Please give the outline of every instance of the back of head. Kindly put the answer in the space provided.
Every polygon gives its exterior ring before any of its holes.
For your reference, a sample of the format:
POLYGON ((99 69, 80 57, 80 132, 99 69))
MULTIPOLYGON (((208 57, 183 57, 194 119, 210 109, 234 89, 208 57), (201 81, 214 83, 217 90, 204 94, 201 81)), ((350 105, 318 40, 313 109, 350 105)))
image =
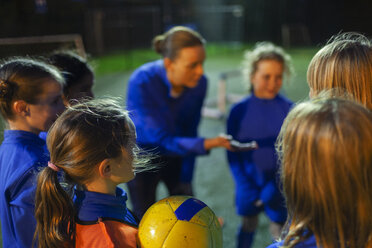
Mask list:
POLYGON ((313 58, 308 66, 307 78, 312 95, 316 96, 320 91, 335 88, 341 88, 353 95, 355 99, 370 109, 372 109, 372 42, 362 35, 357 33, 345 33, 332 37, 329 41, 313 58))
POLYGON ((70 107, 59 117, 48 132, 47 145, 50 152, 51 161, 65 171, 75 183, 82 184, 86 183, 91 176, 87 175, 93 172, 91 169, 106 158, 116 158, 121 154, 123 148, 127 150, 129 154, 132 154, 135 147, 135 128, 126 111, 116 101, 109 99, 100 99, 81 103, 70 107), (75 173, 78 167, 85 171, 81 176, 75 173), (73 173, 68 173, 71 167, 73 173), (86 179, 81 178, 86 176, 86 179))
POLYGON ((77 84, 82 80, 84 76, 89 75, 93 75, 93 69, 83 57, 81 57, 72 51, 66 50, 68 51, 57 51, 51 54, 48 58, 48 62, 56 67, 61 70, 66 82, 64 89, 64 96, 68 95, 69 89, 73 86, 77 84))
POLYGON ((281 47, 277 46, 270 42, 258 42, 253 49, 254 50, 249 50, 244 53, 244 59, 242 63, 242 72, 245 82, 249 82, 249 90, 252 90, 250 82, 251 78, 257 70, 259 62, 265 60, 275 60, 283 65, 284 74, 288 79, 294 71, 292 64, 290 55, 285 52, 281 47))
POLYGON ((135 128, 127 113, 116 101, 109 99, 101 99, 84 102, 71 106, 57 119, 48 132, 47 143, 51 162, 63 172, 64 185, 62 189, 56 170, 46 167, 39 175, 36 195, 35 214, 37 221, 37 233, 40 247, 61 247, 65 244, 73 242, 75 223, 75 212, 70 194, 75 186, 82 187, 96 178, 98 164, 106 159, 119 157, 125 149, 128 154, 134 158, 135 166, 144 160, 139 161, 136 155, 137 151, 135 141, 135 128))
POLYGON ((172 28, 164 34, 156 36, 153 40, 153 47, 156 52, 160 54, 164 57, 173 60, 177 57, 180 50, 187 47, 202 46, 204 45, 205 41, 200 34, 193 30, 189 28, 181 26, 177 26, 172 28))
POLYGON ((372 170, 372 113, 361 105, 352 101, 334 98, 319 99, 297 105, 289 114, 283 125, 278 141, 278 152, 282 162, 281 177, 288 207, 290 224, 289 233, 285 241, 291 247, 302 240, 304 235, 313 233, 322 247, 334 248, 339 247, 366 247, 372 232, 372 170))
POLYGON ((46 81, 51 79, 61 84, 64 84, 64 79, 57 69, 41 61, 28 58, 11 58, 0 65, 0 109, 2 116, 6 119, 12 119, 14 115, 11 108, 11 104, 16 100, 23 100, 28 103, 32 104, 37 102, 39 96, 43 93, 44 87, 43 83, 46 81))

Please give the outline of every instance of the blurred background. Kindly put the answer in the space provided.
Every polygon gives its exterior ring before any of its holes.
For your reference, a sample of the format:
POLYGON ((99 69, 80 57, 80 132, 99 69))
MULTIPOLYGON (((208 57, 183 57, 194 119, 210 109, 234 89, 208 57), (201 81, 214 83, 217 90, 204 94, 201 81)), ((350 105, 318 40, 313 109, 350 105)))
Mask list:
MULTIPOLYGON (((157 54, 151 50, 151 41, 154 36, 163 32, 175 25, 185 25, 199 31, 207 40, 207 58, 205 64, 205 73, 209 80, 208 95, 205 104, 204 115, 199 130, 201 136, 212 137, 225 131, 226 116, 232 103, 247 94, 239 71, 244 51, 253 47, 256 42, 266 40, 282 46, 291 55, 296 73, 284 84, 282 92, 295 102, 307 99, 309 89, 306 82, 306 73, 308 64, 313 56, 331 36, 342 31, 358 31, 368 36, 372 36, 372 1, 367 0, 200 0, 0 0, 0 59, 17 55, 42 55, 56 49, 73 49, 83 56, 87 56, 94 68, 96 76, 94 92, 97 97, 108 96, 120 97, 125 104, 127 80, 136 67, 146 62, 160 58, 157 54)), ((224 248, 235 247, 236 232, 241 221, 235 212, 234 195, 234 183, 229 170, 224 149, 215 149, 208 156, 198 157, 194 180, 194 189, 196 196, 212 208, 217 215, 225 218, 225 224, 223 228, 224 248)), ((268 219, 262 214, 254 245, 257 248, 265 247, 272 242, 268 230, 268 219)), ((158 199, 166 196, 165 186, 161 185, 158 190, 158 199)))
MULTIPOLYGON (((86 50, 91 54, 101 54, 120 49, 147 48, 152 37, 162 32, 173 25, 188 25, 198 30, 210 42, 225 42, 237 44, 262 40, 269 40, 286 46, 318 44, 341 30, 346 31, 357 31, 367 34, 371 34, 371 19, 372 1, 366 0, 219 0, 62 0, 0 0, 0 38, 71 34, 80 34, 86 50)), ((9 47, 8 52, 15 53, 9 47)), ((38 52, 36 47, 32 51, 38 52)))

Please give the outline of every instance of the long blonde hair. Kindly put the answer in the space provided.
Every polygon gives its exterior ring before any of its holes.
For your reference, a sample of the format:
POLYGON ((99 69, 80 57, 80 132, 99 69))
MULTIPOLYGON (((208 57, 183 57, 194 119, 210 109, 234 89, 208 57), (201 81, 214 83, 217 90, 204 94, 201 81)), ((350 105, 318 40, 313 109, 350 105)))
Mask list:
POLYGON ((51 162, 62 171, 61 175, 49 167, 44 168, 39 175, 35 203, 35 214, 37 225, 35 234, 38 238, 38 247, 74 247, 75 219, 76 213, 73 206, 72 197, 74 186, 82 187, 94 177, 96 172, 95 167, 105 159, 118 157, 124 148, 134 159, 134 166, 142 166, 147 160, 138 158, 138 151, 135 142, 135 128, 126 111, 114 101, 109 99, 104 100, 100 99, 78 104, 70 107, 58 118, 49 131, 47 141, 51 162))
POLYGON ((372 235, 372 119, 372 113, 360 104, 345 99, 330 98, 326 99, 316 99, 310 102, 300 103, 288 115, 284 123, 277 141, 277 148, 281 164, 281 179, 289 214, 289 222, 288 233, 284 241, 284 247, 293 247, 312 234, 315 235, 318 245, 324 248, 359 248, 372 247, 371 239, 372 235))
POLYGON ((307 79, 312 95, 316 96, 321 91, 334 88, 341 88, 353 95, 355 99, 370 109, 372 109, 372 42, 362 35, 357 33, 343 33, 332 37, 324 47, 316 53, 309 65, 307 73, 307 79))

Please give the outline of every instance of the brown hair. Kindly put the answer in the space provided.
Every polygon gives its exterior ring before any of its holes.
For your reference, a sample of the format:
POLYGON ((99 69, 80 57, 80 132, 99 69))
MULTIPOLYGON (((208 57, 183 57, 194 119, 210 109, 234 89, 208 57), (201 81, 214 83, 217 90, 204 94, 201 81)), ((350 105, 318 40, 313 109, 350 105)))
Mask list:
POLYGON ((56 171, 48 167, 44 168, 39 175, 35 203, 35 214, 37 225, 35 234, 38 238, 39 247, 63 247, 67 245, 73 247, 74 243, 75 217, 75 211, 72 200, 72 191, 75 186, 83 187, 94 178, 96 172, 94 168, 105 159, 118 157, 124 148, 134 159, 134 166, 141 169, 147 160, 138 157, 138 149, 135 143, 135 128, 126 111, 114 101, 109 99, 104 100, 100 99, 78 104, 70 107, 60 116, 52 126, 48 134, 47 143, 50 154, 50 159, 53 164, 63 171, 63 183, 59 183, 59 178, 56 171))
POLYGON ((43 93, 44 87, 44 82, 49 79, 52 79, 63 86, 64 80, 62 76, 58 70, 52 66, 38 60, 27 58, 12 58, 5 62, 0 67, 0 112, 5 119, 11 119, 15 116, 11 109, 12 103, 16 100, 23 100, 28 103, 37 103, 39 95, 43 93))
POLYGON ((318 247, 331 248, 341 247, 356 248, 372 247, 372 227, 372 113, 361 105, 353 101, 334 98, 318 99, 297 105, 289 114, 283 124, 277 143, 277 148, 281 163, 281 179, 288 209, 289 217, 288 233, 284 241, 284 247, 293 247, 311 235, 315 235, 318 247))
POLYGON ((164 57, 174 60, 178 55, 180 50, 187 47, 202 46, 205 44, 205 41, 200 34, 193 30, 189 28, 181 26, 177 26, 172 28, 164 34, 156 36, 152 41, 153 47, 156 52, 160 54, 164 57))
POLYGON ((309 65, 307 73, 307 80, 311 90, 311 94, 316 95, 323 90, 335 88, 340 88, 348 92, 353 95, 355 99, 370 109, 372 109, 372 42, 362 35, 357 33, 344 33, 332 37, 324 47, 316 53, 309 65))

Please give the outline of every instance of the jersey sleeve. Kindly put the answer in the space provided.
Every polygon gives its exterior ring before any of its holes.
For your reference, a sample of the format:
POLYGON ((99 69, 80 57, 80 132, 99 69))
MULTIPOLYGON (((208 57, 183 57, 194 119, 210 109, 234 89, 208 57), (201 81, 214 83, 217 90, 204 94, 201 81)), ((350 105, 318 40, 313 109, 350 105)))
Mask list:
MULTIPOLYGON (((235 152, 227 151, 227 157, 230 168, 235 180, 239 185, 249 183, 248 176, 244 168, 243 158, 240 152, 235 152)), ((237 135, 241 120, 242 110, 241 105, 237 105, 232 108, 227 121, 227 134, 231 135, 235 140, 237 135)))
POLYGON ((14 189, 15 189, 11 194, 9 204, 10 212, 13 224, 16 228, 14 228, 14 235, 17 239, 17 244, 19 244, 23 247, 27 247, 32 243, 34 234, 33 231, 36 227, 36 221, 34 217, 34 200, 36 189, 36 176, 37 172, 33 169, 31 169, 24 174, 20 179, 14 189))

